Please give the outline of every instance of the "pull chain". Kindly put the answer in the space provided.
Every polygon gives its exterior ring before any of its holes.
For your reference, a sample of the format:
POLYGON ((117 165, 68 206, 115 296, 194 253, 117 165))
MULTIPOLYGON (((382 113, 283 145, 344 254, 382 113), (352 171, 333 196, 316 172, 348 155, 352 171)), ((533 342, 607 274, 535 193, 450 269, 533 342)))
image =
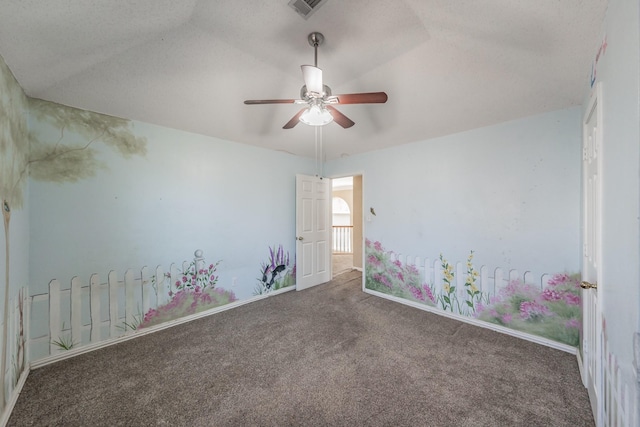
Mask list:
POLYGON ((323 129, 322 131, 323 126, 318 126, 319 130, 320 140, 320 176, 323 177, 324 173, 324 163, 323 142, 323 129))
POLYGON ((315 139, 315 153, 314 151, 315 157, 315 162, 316 176, 320 176, 319 172, 319 168, 318 149, 318 126, 314 127, 315 139))
POLYGON ((315 126, 315 160, 316 176, 322 178, 323 176, 324 159, 323 148, 323 143, 322 126, 315 126))

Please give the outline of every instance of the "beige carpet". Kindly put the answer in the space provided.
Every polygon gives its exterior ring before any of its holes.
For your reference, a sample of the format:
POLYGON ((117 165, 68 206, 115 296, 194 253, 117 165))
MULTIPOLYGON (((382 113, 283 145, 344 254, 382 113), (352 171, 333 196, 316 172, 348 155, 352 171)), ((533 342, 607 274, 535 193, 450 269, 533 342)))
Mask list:
POLYGON ((359 271, 342 274, 334 281, 300 292, 288 292, 35 370, 29 376, 9 421, 10 426, 375 426, 594 426, 587 394, 581 383, 575 356, 453 320, 363 293, 359 271))
POLYGON ((333 278, 345 272, 350 271, 353 267, 353 254, 332 254, 332 260, 333 278))

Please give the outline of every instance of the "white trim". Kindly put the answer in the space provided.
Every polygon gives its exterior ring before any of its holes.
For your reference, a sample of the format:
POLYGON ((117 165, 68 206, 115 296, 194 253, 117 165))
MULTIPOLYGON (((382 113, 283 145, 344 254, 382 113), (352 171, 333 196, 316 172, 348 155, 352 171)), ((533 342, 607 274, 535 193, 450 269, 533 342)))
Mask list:
POLYGON ((603 347, 602 287, 603 279, 602 254, 603 174, 604 135, 603 130, 604 123, 603 108, 603 83, 599 80, 591 92, 587 107, 582 118, 582 161, 581 184, 582 188, 581 213, 581 274, 583 279, 593 280, 601 287, 587 292, 595 292, 596 303, 595 310, 586 310, 591 301, 587 302, 583 292, 581 306, 583 314, 582 326, 583 334, 588 339, 586 347, 584 337, 580 343, 584 352, 584 375, 583 382, 587 388, 594 419, 597 426, 602 426, 604 422, 603 414, 605 406, 604 379, 602 375, 606 361, 606 356, 603 352, 603 347), (595 140, 596 162, 598 177, 597 185, 596 216, 593 226, 596 236, 596 243, 594 249, 597 268, 595 278, 588 277, 585 256, 585 246, 587 242, 587 213, 588 179, 584 156, 589 131, 588 124, 593 114, 597 119, 595 140), (595 379, 588 378, 593 367, 595 379), (596 390, 590 389, 592 384, 596 390), (594 328, 593 335, 589 332, 594 328), (595 337, 589 341, 590 336, 595 337))
MULTIPOLYGON (((335 173, 328 177, 332 179, 332 180, 337 178, 361 176, 361 216, 360 220, 362 225, 361 252, 362 259, 361 260, 361 265, 364 266, 366 257, 365 255, 366 249, 366 226, 365 203, 365 170, 360 170, 356 172, 335 173)), ((364 273, 363 267, 352 267, 353 269, 364 273)), ((363 273, 363 291, 364 289, 364 280, 365 278, 363 273)), ((332 279, 333 277, 333 270, 332 272, 332 279)), ((355 223, 355 217, 354 220, 355 223)))
POLYGON ((208 310, 153 326, 119 337, 105 340, 94 344, 90 344, 66 351, 31 362, 31 369, 35 369, 63 360, 100 349, 132 339, 162 330, 221 312, 263 299, 267 298, 270 296, 295 289, 295 286, 291 286, 266 294, 258 295, 248 299, 234 302, 227 304, 208 310))
POLYGON ((12 389, 11 397, 4 408, 0 420, 0 426, 2 427, 6 426, 12 413, 14 407, 30 372, 30 367, 27 365, 21 374, 13 390, 12 389))
POLYGON ((296 288, 295 284, 294 286, 289 286, 272 291, 265 295, 268 296, 273 296, 281 294, 286 292, 295 290, 296 288))
POLYGON ((386 299, 446 317, 447 317, 487 329, 526 340, 575 355, 577 351, 577 348, 538 336, 522 332, 498 325, 457 314, 444 311, 440 309, 428 306, 401 298, 364 288, 364 292, 386 299))
POLYGON ((579 371, 580 377, 583 384, 583 386, 587 387, 586 380, 586 371, 584 370, 584 366, 581 352, 577 350, 576 354, 579 371))

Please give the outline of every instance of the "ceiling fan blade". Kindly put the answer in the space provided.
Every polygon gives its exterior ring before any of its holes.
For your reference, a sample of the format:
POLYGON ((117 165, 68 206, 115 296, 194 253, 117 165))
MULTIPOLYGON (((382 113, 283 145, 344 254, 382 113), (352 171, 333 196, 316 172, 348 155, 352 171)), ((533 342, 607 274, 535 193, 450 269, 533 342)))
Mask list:
POLYGON ((294 127, 298 124, 300 116, 307 110, 307 108, 303 108, 288 122, 283 126, 283 129, 290 129, 294 127))
POLYGON ((314 66, 308 65, 302 65, 301 67, 305 84, 308 92, 314 92, 322 96, 323 89, 322 72, 320 68, 314 66))
POLYGON ((244 104, 249 105, 270 104, 284 104, 295 103, 296 99, 272 99, 270 100, 246 100, 245 99, 244 104))
POLYGON ((387 94, 384 92, 373 92, 371 93, 358 93, 348 94, 336 95, 339 104, 352 104, 375 103, 385 103, 388 98, 387 94))
POLYGON ((335 122, 344 128, 352 127, 355 123, 350 119, 335 108, 329 105, 325 105, 325 106, 333 118, 335 122))

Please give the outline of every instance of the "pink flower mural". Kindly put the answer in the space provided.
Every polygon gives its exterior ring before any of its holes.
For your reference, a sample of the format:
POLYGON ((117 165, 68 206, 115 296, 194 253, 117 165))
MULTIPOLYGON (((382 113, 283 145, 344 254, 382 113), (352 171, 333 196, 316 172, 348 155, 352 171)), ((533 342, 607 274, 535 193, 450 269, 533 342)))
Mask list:
POLYGON ((581 317, 580 279, 579 275, 569 275, 565 273, 554 274, 548 281, 545 288, 541 290, 537 287, 530 284, 526 284, 519 280, 512 281, 496 295, 491 298, 488 305, 476 307, 476 318, 505 326, 525 332, 531 333, 574 346, 579 344, 581 317))
POLYGON ((197 258, 183 271, 179 272, 178 277, 172 279, 171 273, 165 273, 166 280, 173 284, 173 289, 168 290, 169 302, 154 309, 149 309, 140 320, 139 325, 124 325, 132 329, 138 329, 158 324, 207 310, 233 302, 237 300, 234 292, 215 287, 218 280, 216 273, 219 262, 207 266, 203 258, 197 258))
POLYGON ((427 283, 415 266, 403 264, 400 260, 393 259, 392 252, 386 251, 380 241, 372 242, 367 238, 365 248, 365 284, 366 288, 462 315, 522 331, 574 346, 579 344, 581 317, 580 276, 563 273, 553 275, 543 288, 526 283, 521 280, 512 280, 494 294, 482 290, 478 284, 479 274, 473 263, 474 252, 471 251, 466 261, 466 270, 462 281, 458 278, 453 265, 440 253, 439 262, 442 274, 442 283, 437 287, 432 283, 427 283))
POLYGON ((365 243, 366 258, 365 275, 366 287, 375 290, 410 300, 419 302, 431 306, 436 306, 436 301, 432 289, 428 284, 422 282, 419 271, 413 265, 406 265, 397 260, 391 260, 391 252, 386 252, 380 242, 371 242, 368 238, 365 243))

